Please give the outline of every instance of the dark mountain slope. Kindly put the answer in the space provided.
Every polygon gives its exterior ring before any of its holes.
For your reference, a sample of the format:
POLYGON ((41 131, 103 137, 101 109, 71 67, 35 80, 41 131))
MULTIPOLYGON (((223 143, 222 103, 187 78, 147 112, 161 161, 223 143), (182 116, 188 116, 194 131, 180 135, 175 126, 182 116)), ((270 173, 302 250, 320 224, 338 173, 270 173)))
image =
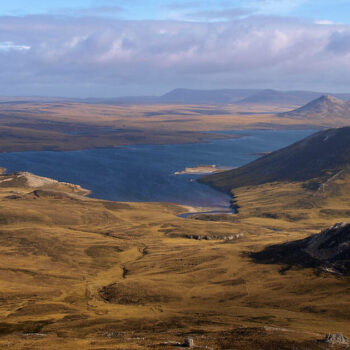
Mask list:
POLYGON ((200 182, 207 183, 223 191, 229 191, 237 187, 257 185, 270 182, 279 181, 304 181, 317 178, 323 181, 345 168, 350 164, 350 127, 342 127, 344 128, 332 129, 318 132, 294 144, 280 150, 273 152, 242 167, 228 171, 206 176, 201 178, 200 182))

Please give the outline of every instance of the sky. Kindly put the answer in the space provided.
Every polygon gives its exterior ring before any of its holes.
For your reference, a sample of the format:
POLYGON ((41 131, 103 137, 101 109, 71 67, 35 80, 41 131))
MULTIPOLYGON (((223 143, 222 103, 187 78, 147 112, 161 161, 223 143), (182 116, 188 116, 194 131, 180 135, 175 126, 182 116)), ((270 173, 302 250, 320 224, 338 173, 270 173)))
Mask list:
POLYGON ((350 0, 121 0, 13 0, 0 2, 0 95, 19 96, 108 97, 131 95, 159 95, 177 87, 206 89, 227 88, 269 88, 287 90, 312 90, 328 92, 350 92, 350 0))

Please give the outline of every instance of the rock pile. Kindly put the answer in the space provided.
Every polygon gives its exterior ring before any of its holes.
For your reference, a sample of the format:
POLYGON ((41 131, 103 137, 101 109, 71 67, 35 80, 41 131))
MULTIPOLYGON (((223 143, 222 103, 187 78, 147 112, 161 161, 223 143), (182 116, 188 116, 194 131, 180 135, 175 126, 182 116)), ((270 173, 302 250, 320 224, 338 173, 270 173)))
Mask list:
POLYGON ((185 237, 189 239, 202 240, 221 240, 230 241, 245 237, 244 236, 244 234, 236 234, 227 236, 209 235, 186 235, 185 237))
POLYGON ((350 343, 349 339, 344 336, 340 333, 335 333, 337 334, 326 334, 325 339, 324 337, 323 342, 328 344, 332 346, 340 346, 349 347, 350 343))

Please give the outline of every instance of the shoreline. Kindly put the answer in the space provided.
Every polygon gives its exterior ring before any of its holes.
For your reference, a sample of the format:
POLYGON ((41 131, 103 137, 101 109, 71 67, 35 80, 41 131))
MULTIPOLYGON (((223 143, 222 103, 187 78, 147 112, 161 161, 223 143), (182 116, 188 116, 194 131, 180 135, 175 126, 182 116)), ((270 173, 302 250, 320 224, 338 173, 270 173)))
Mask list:
POLYGON ((18 146, 21 149, 17 149, 8 151, 0 149, 0 154, 16 153, 39 152, 71 152, 102 149, 115 149, 136 146, 156 146, 179 145, 202 144, 207 143, 213 140, 221 140, 238 139, 247 136, 239 133, 246 131, 248 132, 253 131, 303 131, 312 130, 316 131, 324 129, 326 128, 312 125, 305 125, 298 127, 298 125, 282 126, 284 125, 275 125, 273 126, 264 128, 256 126, 251 128, 233 129, 209 131, 194 131, 193 134, 211 135, 215 134, 219 137, 210 137, 199 140, 181 142, 181 140, 177 140, 173 142, 160 142, 138 143, 127 143, 113 146, 77 147, 71 147, 60 149, 54 147, 42 149, 37 149, 33 148, 29 149, 24 149, 18 146), (236 134, 233 132, 239 132, 236 134))
MULTIPOLYGON (((16 153, 39 152, 75 152, 91 150, 116 149, 129 147, 142 146, 156 146, 179 145, 191 145, 209 143, 214 140, 218 141, 222 140, 237 139, 244 137, 244 135, 236 134, 222 134, 219 132, 223 130, 218 130, 213 132, 203 131, 193 132, 193 134, 202 135, 204 139, 200 139, 192 141, 185 141, 181 142, 181 139, 177 140, 169 140, 169 142, 159 142, 139 143, 135 143, 131 142, 118 145, 105 146, 85 147, 70 147, 64 148, 54 147, 50 147, 43 149, 34 149, 36 148, 26 149, 27 147, 21 148, 17 150, 12 150, 8 151, 0 149, 0 154, 16 153), (213 135, 213 137, 205 137, 203 136, 213 135)), ((226 131, 230 132, 240 131, 235 129, 226 131)), ((13 147, 16 148, 16 145, 13 147)))
MULTIPOLYGON (((88 198, 96 199, 101 200, 110 200, 114 202, 139 202, 152 203, 156 202, 169 203, 173 203, 180 206, 185 206, 191 203, 195 203, 196 209, 188 211, 190 214, 199 213, 206 213, 210 212, 214 214, 218 214, 222 213, 227 214, 238 214, 240 207, 234 194, 229 191, 223 191, 217 188, 210 184, 201 182, 201 178, 197 179, 196 180, 194 176, 194 181, 204 184, 208 185, 218 193, 224 193, 230 196, 222 196, 222 200, 218 199, 221 196, 217 195, 218 198, 214 198, 214 201, 210 200, 206 202, 205 200, 200 200, 198 208, 196 201, 190 198, 191 195, 185 195, 184 197, 185 201, 181 196, 176 202, 177 196, 176 198, 175 193, 173 189, 168 196, 157 196, 159 195, 151 196, 143 196, 139 201, 139 197, 135 196, 131 198, 128 196, 121 196, 121 201, 118 195, 118 191, 113 192, 113 196, 106 197, 94 187, 94 182, 97 179, 93 179, 89 182, 83 182, 86 188, 92 188, 92 192, 89 194, 88 198), (207 203, 211 206, 209 208, 206 206, 201 206, 202 203, 207 203), (203 211, 202 208, 204 207, 206 208, 203 211), (210 203, 214 202, 213 205, 210 203)), ((81 175, 77 178, 75 177, 71 179, 64 177, 60 176, 58 180, 57 178, 58 174, 49 171, 45 174, 42 174, 42 172, 38 171, 39 167, 35 166, 30 169, 25 164, 19 163, 19 167, 17 167, 14 159, 22 157, 20 155, 16 155, 13 157, 9 156, 8 158, 9 168, 10 164, 15 164, 11 167, 10 171, 31 171, 36 174, 40 174, 40 176, 46 176, 55 179, 59 181, 65 181, 75 183, 82 183, 81 179, 84 175, 84 173, 78 173, 81 175)), ((113 148, 107 148, 103 147, 103 149, 114 149, 118 150, 123 148, 126 149, 130 147, 134 147, 139 149, 143 149, 143 145, 128 145, 126 146, 120 146, 113 148)), ((232 130, 230 135, 227 135, 229 139, 234 139, 243 137, 246 135, 241 135, 234 133, 238 130, 232 130)), ((83 153, 78 153, 73 157, 80 158, 83 153)), ((156 149, 157 145, 153 145, 156 147, 147 147, 151 150, 156 149)), ((4 165, 6 168, 6 161, 7 157, 4 156, 4 165)), ((212 141, 212 143, 220 143, 220 139, 215 139, 219 141, 212 141)), ((211 170, 216 170, 220 168, 218 168, 211 166, 211 170)), ((198 158, 189 159, 191 161, 186 164, 191 164, 193 160, 198 158)), ((35 151, 39 153, 42 152, 54 152, 52 151, 35 151)), ((191 191, 192 186, 188 185, 188 191, 191 191)), ((226 144, 231 145, 231 142, 223 142, 226 144)), ((144 144, 145 147, 152 146, 148 144, 144 144)), ((171 169, 170 172, 165 175, 169 177, 171 172, 171 169)), ((20 152, 5 152, 8 153, 22 153, 20 152)), ((209 144, 208 140, 202 144, 209 144)), ((83 150, 79 151, 70 151, 73 152, 83 152, 83 150)), ((64 151, 53 151, 58 153, 61 152, 66 152, 64 151)), ((167 144, 170 148, 171 148, 171 144, 167 144)), ((33 155, 33 160, 37 159, 33 155)), ((213 192, 212 196, 216 196, 214 192, 213 192)), ((191 146, 187 147, 191 150, 191 146)), ((23 155, 25 158, 25 154, 23 151, 23 155)), ((42 157, 38 156, 38 157, 39 160, 42 157)), ((201 164, 206 164, 205 161, 201 164)), ((213 160, 209 160, 209 163, 213 160)), ((181 161, 179 164, 183 164, 181 161)), ((193 175, 193 172, 189 173, 193 175)), ((52 153, 52 157, 54 156, 52 153)))
POLYGON ((77 194, 85 198, 92 199, 90 200, 106 201, 114 203, 160 203, 165 204, 167 203, 177 205, 188 210, 175 216, 179 216, 177 217, 187 218, 193 215, 206 214, 224 214, 233 215, 238 213, 237 206, 233 205, 233 199, 230 200, 230 206, 225 210, 220 207, 204 207, 181 204, 169 201, 146 201, 138 202, 128 201, 108 200, 92 196, 93 194, 91 190, 81 187, 81 185, 57 180, 53 178, 37 175, 31 172, 23 171, 7 172, 7 168, 0 167, 0 184, 10 182, 17 182, 21 178, 25 179, 26 184, 23 185, 34 190, 34 191, 42 189, 49 190, 57 190, 55 186, 62 186, 66 187, 68 191, 62 191, 73 194, 77 194))
MULTIPOLYGON (((229 207, 228 205, 227 210, 222 209, 222 207, 205 207, 183 206, 182 204, 183 207, 188 209, 192 211, 189 212, 185 212, 178 215, 176 216, 186 219, 192 217, 190 216, 199 215, 235 215, 239 214, 239 210, 240 206, 239 206, 233 193, 229 194, 231 198, 229 202, 229 207)), ((214 187, 214 186, 208 184, 204 184, 214 189, 219 192, 228 194, 227 192, 221 191, 214 187)))
MULTIPOLYGON (((66 182, 59 181, 53 178, 43 177, 30 172, 18 171, 20 172, 10 172, 8 173, 6 168, 0 168, 0 186, 4 183, 16 183, 23 178, 25 184, 23 185, 36 191, 43 189, 44 190, 58 190, 55 186, 62 186, 66 187, 66 191, 64 190, 63 192, 80 195, 80 196, 94 200, 111 202, 116 203, 131 203, 128 201, 126 202, 113 200, 111 201, 100 198, 92 197, 92 192, 88 189, 82 187, 78 184, 74 184, 66 182)), ((230 202, 230 206, 226 210, 221 207, 199 207, 171 202, 159 202, 155 201, 147 202, 139 202, 142 203, 168 203, 180 206, 186 210, 186 211, 175 216, 188 219, 193 215, 205 214, 210 215, 220 214, 233 215, 238 213, 238 206, 234 205, 234 199, 232 198, 230 202)))

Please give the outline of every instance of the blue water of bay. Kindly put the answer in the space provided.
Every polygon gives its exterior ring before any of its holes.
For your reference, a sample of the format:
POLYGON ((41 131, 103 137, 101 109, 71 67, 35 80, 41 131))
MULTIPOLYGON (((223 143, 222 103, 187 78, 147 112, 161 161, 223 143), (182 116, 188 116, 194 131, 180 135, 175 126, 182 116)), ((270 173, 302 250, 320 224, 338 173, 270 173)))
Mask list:
POLYGON ((222 140, 211 140, 205 143, 165 145, 140 145, 109 149, 99 149, 58 152, 51 151, 0 153, 0 166, 7 168, 8 172, 21 171, 28 171, 38 175, 53 178, 60 181, 78 184, 92 191, 91 197, 119 201, 154 201, 171 202, 189 205, 228 208, 230 197, 205 185, 195 182, 199 175, 174 175, 175 171, 180 171, 187 167, 214 164, 220 167, 236 167, 241 166, 257 158, 257 153, 273 151, 293 143, 311 134, 314 130, 254 130, 252 131, 224 131, 225 134, 238 134, 242 137, 222 140))

